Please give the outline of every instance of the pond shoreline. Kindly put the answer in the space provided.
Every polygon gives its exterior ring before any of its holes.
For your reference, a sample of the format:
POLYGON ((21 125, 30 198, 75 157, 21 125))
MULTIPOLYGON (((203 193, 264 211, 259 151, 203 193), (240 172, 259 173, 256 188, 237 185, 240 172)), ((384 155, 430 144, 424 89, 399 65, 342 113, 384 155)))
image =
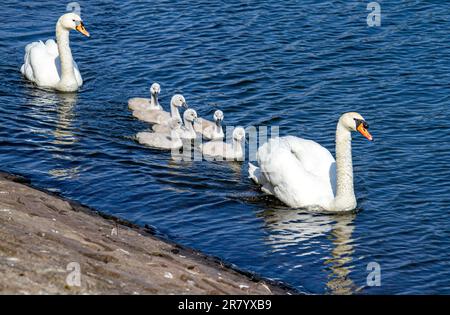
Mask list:
POLYGON ((244 271, 217 258, 167 240, 147 226, 143 227, 101 212, 51 192, 33 186, 30 181, 24 177, 0 171, 0 294, 299 294, 297 290, 284 283, 262 278, 250 272, 244 271))

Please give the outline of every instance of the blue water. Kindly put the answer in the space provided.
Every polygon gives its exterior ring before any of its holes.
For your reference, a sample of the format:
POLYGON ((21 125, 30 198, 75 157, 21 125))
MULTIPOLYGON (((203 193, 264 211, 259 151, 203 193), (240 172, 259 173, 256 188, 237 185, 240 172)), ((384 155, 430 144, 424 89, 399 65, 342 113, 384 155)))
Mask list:
POLYGON ((171 1, 156 0, 146 3, 139 1, 81 1, 82 17, 93 38, 71 34, 72 50, 86 83, 76 95, 64 95, 37 89, 22 79, 19 70, 22 63, 24 46, 29 42, 54 37, 54 23, 65 10, 65 3, 58 1, 9 1, 2 3, 0 37, 0 169, 29 176, 35 185, 55 191, 103 211, 143 225, 148 223, 173 240, 216 256, 266 277, 282 280, 307 293, 403 294, 450 294, 450 171, 448 158, 450 151, 450 79, 449 6, 443 1, 381 1, 382 23, 380 27, 367 28, 367 1, 171 1), (167 108, 171 95, 180 91, 201 116, 210 117, 217 107, 224 111, 226 125, 280 126, 280 135, 296 135, 316 140, 334 153, 334 130, 340 113, 357 110, 367 119, 375 140, 372 144, 356 134, 353 143, 353 159, 359 212, 345 215, 310 214, 287 208, 272 198, 265 197, 247 178, 247 163, 176 162, 170 159, 170 153, 147 149, 136 143, 132 137, 148 126, 132 118, 126 104, 128 97, 147 95, 149 86, 155 80, 162 86, 161 103, 167 108), (381 286, 367 286, 367 264, 377 262, 381 268, 381 286))

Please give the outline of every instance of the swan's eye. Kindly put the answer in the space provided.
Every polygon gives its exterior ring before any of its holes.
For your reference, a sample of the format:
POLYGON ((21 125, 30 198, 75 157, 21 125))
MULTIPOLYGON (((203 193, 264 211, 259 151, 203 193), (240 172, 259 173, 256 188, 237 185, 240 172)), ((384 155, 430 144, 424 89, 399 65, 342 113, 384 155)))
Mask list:
POLYGON ((366 129, 370 128, 369 127, 368 123, 364 120, 359 119, 355 118, 354 119, 356 123, 356 127, 358 128, 362 123, 362 126, 366 129))

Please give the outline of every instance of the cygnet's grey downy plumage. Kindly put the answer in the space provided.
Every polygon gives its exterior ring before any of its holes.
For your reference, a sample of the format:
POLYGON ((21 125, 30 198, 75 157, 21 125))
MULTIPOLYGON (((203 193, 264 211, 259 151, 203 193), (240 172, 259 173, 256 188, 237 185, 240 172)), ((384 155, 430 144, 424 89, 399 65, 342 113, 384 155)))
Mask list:
MULTIPOLYGON (((193 127, 193 123, 197 120, 197 114, 195 110, 193 109, 188 109, 184 112, 183 116, 184 126, 183 126, 177 130, 179 130, 179 135, 181 139, 191 140, 196 138, 197 135, 193 127)), ((166 124, 155 124, 152 128, 154 132, 163 133, 169 133, 171 130, 171 126, 166 124)))
POLYGON ((224 116, 223 112, 220 110, 216 110, 213 116, 214 122, 212 122, 202 118, 197 119, 197 121, 194 125, 194 130, 199 133, 202 134, 205 139, 212 140, 219 140, 223 139, 224 135, 223 129, 221 124, 223 120, 224 116))
POLYGON ((166 124, 173 118, 178 118, 181 122, 181 117, 179 111, 179 107, 183 107, 187 108, 187 104, 184 97, 180 94, 177 94, 172 97, 170 107, 172 111, 168 112, 161 110, 153 110, 133 111, 133 116, 140 120, 150 123, 157 124, 166 124))
POLYGON ((128 101, 128 105, 129 109, 134 111, 155 110, 162 110, 162 106, 159 103, 158 96, 161 92, 160 85, 156 82, 151 85, 150 90, 150 98, 139 98, 141 97, 130 98, 128 101))
POLYGON ((204 156, 218 158, 228 160, 243 160, 244 154, 243 150, 242 145, 245 139, 245 131, 243 127, 238 127, 234 129, 232 143, 227 143, 220 141, 212 141, 202 144, 200 148, 204 156))
POLYGON ((145 145, 150 147, 160 149, 167 150, 180 149, 183 145, 182 141, 179 135, 179 130, 181 126, 181 120, 177 118, 173 118, 170 122, 171 131, 168 133, 143 132, 139 132, 136 136, 138 142, 145 145))

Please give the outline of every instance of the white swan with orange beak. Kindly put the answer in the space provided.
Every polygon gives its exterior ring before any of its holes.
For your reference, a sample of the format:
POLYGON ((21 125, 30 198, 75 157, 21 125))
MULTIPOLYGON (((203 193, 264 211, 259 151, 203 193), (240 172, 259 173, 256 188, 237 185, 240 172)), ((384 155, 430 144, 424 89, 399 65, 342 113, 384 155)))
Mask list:
POLYGON ((351 143, 351 132, 357 131, 369 140, 373 139, 368 130, 368 124, 360 114, 353 112, 342 114, 339 120, 336 131, 336 161, 329 151, 317 143, 313 141, 291 136, 276 138, 270 140, 258 149, 257 157, 259 168, 249 162, 249 177, 262 186, 263 191, 276 197, 290 207, 318 209, 332 211, 344 211, 356 209, 356 200, 353 183, 353 173, 351 143))
POLYGON ((61 16, 56 24, 56 42, 52 39, 47 40, 45 44, 41 41, 28 44, 25 49, 24 63, 21 68, 21 73, 28 79, 40 87, 49 88, 64 92, 73 92, 78 90, 82 86, 83 81, 77 65, 73 58, 70 47, 69 36, 70 30, 75 30, 88 37, 91 37, 86 29, 80 16, 74 13, 68 13, 61 16))

